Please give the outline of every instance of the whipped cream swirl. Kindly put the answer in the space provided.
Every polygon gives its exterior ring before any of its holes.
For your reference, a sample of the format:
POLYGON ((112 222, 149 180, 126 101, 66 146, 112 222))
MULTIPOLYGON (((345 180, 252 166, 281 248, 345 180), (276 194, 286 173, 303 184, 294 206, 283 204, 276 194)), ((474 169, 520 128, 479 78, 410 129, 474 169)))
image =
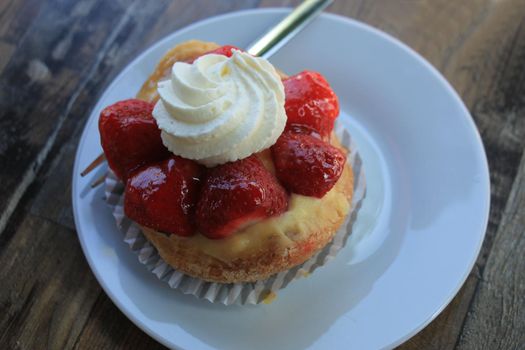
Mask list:
POLYGON ((158 83, 160 99, 155 106, 153 113, 159 127, 164 145, 173 153, 188 159, 192 159, 207 166, 212 166, 244 158, 269 147, 275 143, 285 127, 286 117, 284 106, 284 87, 275 69, 266 59, 255 57, 235 49, 231 57, 214 54, 203 55, 192 64, 177 61, 172 68, 171 79, 158 83))

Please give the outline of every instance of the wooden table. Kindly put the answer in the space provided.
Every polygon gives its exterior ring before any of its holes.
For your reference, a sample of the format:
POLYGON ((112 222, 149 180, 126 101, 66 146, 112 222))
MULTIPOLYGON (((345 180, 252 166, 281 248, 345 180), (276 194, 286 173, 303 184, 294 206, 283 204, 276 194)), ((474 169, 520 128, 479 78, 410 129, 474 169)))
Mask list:
MULTIPOLYGON (((193 1, 1 0, 0 5, 0 156, 0 349, 123 348, 163 348, 130 322, 111 302, 96 281, 85 260, 76 235, 71 211, 70 182, 75 150, 86 119, 100 94, 116 74, 139 53, 163 36, 202 18, 246 8, 296 5, 299 1, 193 1)), ((398 37, 424 56, 441 71, 457 90, 468 106, 482 135, 491 167, 492 205, 487 235, 479 258, 462 289, 442 314, 426 328, 400 348, 405 349, 525 349, 525 0, 356 0, 348 1, 338 0, 329 11, 361 20, 398 37)))

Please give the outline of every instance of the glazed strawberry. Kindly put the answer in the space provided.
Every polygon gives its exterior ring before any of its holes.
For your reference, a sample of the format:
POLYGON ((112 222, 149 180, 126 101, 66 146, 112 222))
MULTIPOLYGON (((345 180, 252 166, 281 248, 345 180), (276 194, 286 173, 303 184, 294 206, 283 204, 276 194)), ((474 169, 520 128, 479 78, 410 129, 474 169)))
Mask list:
POLYGON ((99 130, 101 138, 101 144, 110 167, 121 180, 126 180, 130 172, 145 164, 165 159, 170 156, 170 152, 163 146, 160 136, 160 132, 155 121, 152 116, 153 104, 148 102, 136 99, 128 99, 116 103, 105 108, 101 113, 99 119, 99 130))
POLYGON ((223 238, 248 225, 262 219, 283 213, 288 207, 288 197, 286 192, 271 173, 267 170, 255 155, 241 160, 224 164, 210 169, 202 188, 196 211, 196 219, 199 232, 212 239, 223 238))
POLYGON ((124 209, 127 216, 139 224, 165 233, 186 236, 192 235, 195 231, 195 226, 193 220, 194 209, 197 201, 201 183, 200 178, 203 173, 203 168, 193 161, 173 155, 168 159, 139 169, 131 175, 126 184, 124 209))
POLYGON ((342 151, 322 140, 310 135, 297 133, 284 132, 272 147, 272 154, 276 171, 276 176, 286 189, 292 192, 303 195, 321 198, 333 187, 341 175, 346 161, 346 157, 342 151))
POLYGON ((304 71, 300 73, 283 80, 285 91, 285 108, 287 116, 287 126, 295 124, 308 126, 314 129, 324 138, 328 138, 333 128, 335 120, 339 113, 339 105, 337 97, 324 77, 320 73, 309 71, 304 71))
POLYGON ((287 124, 285 128, 284 132, 288 132, 295 133, 311 135, 312 136, 319 139, 323 139, 317 130, 316 130, 310 126, 306 125, 296 124, 287 124))
POLYGON ((231 57, 233 53, 232 54, 232 50, 242 50, 234 46, 230 45, 225 45, 213 50, 207 52, 197 57, 189 62, 189 63, 193 63, 197 58, 208 54, 214 54, 223 55, 229 57, 231 57))

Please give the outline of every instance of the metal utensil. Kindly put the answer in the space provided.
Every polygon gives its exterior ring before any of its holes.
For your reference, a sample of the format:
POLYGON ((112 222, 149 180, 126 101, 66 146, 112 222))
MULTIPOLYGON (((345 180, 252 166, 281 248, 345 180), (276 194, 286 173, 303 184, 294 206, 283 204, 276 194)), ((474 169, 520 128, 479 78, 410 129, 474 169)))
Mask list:
POLYGON ((276 52, 303 29, 325 9, 329 5, 334 1, 332 0, 305 0, 287 16, 265 34, 248 47, 247 52, 253 55, 268 58, 276 52))

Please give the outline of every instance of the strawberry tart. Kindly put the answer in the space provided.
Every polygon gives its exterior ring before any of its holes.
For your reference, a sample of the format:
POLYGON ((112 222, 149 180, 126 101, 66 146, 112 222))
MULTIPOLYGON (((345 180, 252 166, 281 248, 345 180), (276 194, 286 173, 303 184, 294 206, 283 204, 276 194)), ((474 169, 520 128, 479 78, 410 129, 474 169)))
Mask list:
POLYGON ((338 98, 324 77, 318 73, 307 70, 289 77, 279 72, 265 59, 252 56, 234 47, 192 40, 181 44, 168 51, 134 99, 124 100, 107 107, 100 113, 99 126, 102 146, 110 168, 125 184, 124 213, 139 225, 147 238, 158 250, 162 258, 175 269, 202 280, 225 283, 258 281, 302 263, 329 243, 349 213, 353 187, 353 172, 346 160, 347 150, 342 147, 332 131, 339 112, 338 98))

